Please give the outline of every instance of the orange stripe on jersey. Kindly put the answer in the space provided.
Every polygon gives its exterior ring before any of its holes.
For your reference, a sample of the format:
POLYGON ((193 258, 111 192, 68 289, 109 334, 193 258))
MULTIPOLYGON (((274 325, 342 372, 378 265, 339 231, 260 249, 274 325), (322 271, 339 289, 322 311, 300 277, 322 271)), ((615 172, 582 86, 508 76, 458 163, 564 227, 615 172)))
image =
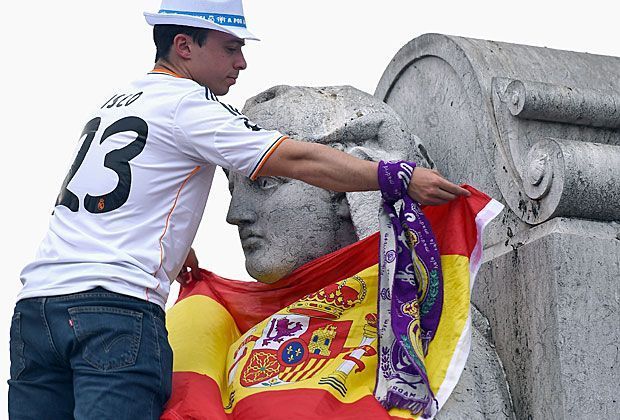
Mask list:
POLYGON ((179 78, 183 78, 184 77, 170 70, 163 68, 159 67, 155 67, 149 74, 165 74, 179 78))
MULTIPOLYGON (((159 240, 160 250, 160 263, 158 268, 153 274, 154 277, 161 268, 163 264, 163 239, 167 231, 172 214, 176 206, 181 192, 184 187, 192 176, 200 170, 201 166, 196 166, 187 176, 182 183, 177 192, 175 199, 171 208, 167 216, 165 226, 161 236, 159 240)), ((148 296, 148 290, 147 292, 147 298, 148 296)))
POLYGON ((258 176, 258 173, 264 164, 278 147, 285 139, 288 139, 288 136, 281 136, 269 149, 263 156, 250 176, 250 178, 253 182, 258 176))

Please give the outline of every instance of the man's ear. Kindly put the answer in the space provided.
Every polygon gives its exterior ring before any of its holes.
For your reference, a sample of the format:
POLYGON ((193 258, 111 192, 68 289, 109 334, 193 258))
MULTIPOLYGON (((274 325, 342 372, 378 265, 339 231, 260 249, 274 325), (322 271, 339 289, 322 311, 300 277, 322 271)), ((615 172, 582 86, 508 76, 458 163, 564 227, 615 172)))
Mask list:
POLYGON ((187 60, 191 58, 191 48, 193 44, 191 37, 185 34, 177 34, 173 40, 172 48, 174 52, 174 54, 180 58, 187 60))

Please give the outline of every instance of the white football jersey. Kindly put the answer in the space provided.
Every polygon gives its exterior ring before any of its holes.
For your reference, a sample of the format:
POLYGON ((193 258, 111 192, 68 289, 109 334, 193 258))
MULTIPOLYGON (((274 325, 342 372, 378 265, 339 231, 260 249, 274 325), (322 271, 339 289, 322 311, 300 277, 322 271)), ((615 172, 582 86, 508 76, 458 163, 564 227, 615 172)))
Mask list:
POLYGON ((73 162, 61 188, 47 233, 37 252, 35 260, 24 268, 21 274, 23 287, 17 299, 74 293, 101 286, 109 290, 153 302, 165 308, 170 284, 182 267, 202 217, 216 166, 239 172, 254 179, 261 166, 285 137, 277 131, 263 130, 235 109, 221 102, 206 88, 193 81, 162 71, 153 71, 110 97, 92 116, 83 129, 73 162))

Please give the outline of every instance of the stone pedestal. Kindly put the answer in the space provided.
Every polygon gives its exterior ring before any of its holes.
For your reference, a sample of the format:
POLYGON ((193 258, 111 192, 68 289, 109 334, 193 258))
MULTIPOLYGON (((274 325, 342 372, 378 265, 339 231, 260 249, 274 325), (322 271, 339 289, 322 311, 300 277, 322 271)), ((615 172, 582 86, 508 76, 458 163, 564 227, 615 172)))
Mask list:
POLYGON ((517 418, 552 419, 612 419, 620 413, 620 405, 618 401, 619 377, 620 314, 618 310, 620 295, 620 226, 616 224, 561 218, 557 218, 510 238, 507 244, 499 244, 487 250, 487 262, 481 268, 475 289, 473 299, 490 320, 493 338, 507 375, 517 418))

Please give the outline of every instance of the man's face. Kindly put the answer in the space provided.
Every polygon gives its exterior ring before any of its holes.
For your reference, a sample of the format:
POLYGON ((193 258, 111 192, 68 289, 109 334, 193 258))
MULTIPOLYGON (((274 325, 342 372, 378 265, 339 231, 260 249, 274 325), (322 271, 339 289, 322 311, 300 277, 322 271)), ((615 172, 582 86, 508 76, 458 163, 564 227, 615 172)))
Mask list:
POLYGON ((232 35, 220 31, 210 30, 207 36, 206 41, 201 47, 195 42, 189 71, 190 69, 192 79, 204 86, 206 86, 216 95, 225 95, 233 84, 235 84, 240 71, 248 67, 242 51, 244 44, 243 40, 232 35))
POLYGON ((254 182, 241 175, 230 172, 229 177, 229 185, 232 197, 227 217, 227 222, 238 226, 239 234, 246 260, 246 269, 253 278, 266 283, 271 283, 280 279, 302 265, 319 257, 356 241, 354 230, 348 215, 343 215, 342 207, 346 205, 346 200, 341 204, 334 194, 299 181, 272 177, 260 177, 254 182))

